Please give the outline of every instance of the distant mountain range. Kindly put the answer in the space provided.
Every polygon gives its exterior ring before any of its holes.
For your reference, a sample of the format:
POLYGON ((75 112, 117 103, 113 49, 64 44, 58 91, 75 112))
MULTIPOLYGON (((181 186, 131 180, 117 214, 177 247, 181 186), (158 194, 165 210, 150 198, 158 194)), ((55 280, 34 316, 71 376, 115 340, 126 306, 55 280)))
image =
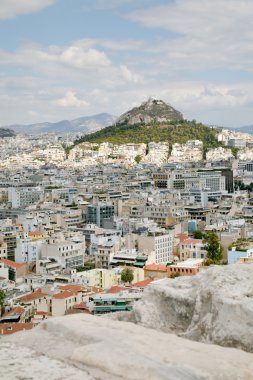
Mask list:
POLYGON ((13 125, 5 127, 21 134, 30 134, 53 133, 51 132, 59 133, 74 132, 89 133, 97 131, 105 127, 113 124, 117 118, 111 114, 105 113, 101 113, 96 115, 90 116, 82 117, 72 120, 64 120, 54 123, 48 122, 26 125, 13 125))
POLYGON ((253 134, 253 125, 249 125, 247 126, 240 127, 238 128, 234 128, 234 130, 238 131, 236 132, 241 132, 251 134, 253 134))

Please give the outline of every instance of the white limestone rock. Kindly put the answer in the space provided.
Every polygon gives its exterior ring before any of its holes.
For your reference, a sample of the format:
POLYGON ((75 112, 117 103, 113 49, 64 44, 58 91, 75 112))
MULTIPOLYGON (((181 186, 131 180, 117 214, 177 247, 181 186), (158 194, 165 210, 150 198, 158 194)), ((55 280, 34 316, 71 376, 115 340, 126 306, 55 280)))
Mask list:
POLYGON ((223 346, 240 348, 253 353, 253 264, 244 265, 216 266, 203 271, 196 276, 162 280, 152 283, 145 291, 142 299, 136 303, 132 314, 120 318, 131 320, 138 324, 168 332, 172 332, 181 336, 202 342, 215 343, 223 346))
POLYGON ((239 350, 200 343, 184 339, 171 334, 167 334, 130 323, 123 322, 82 314, 70 316, 51 318, 32 330, 5 337, 0 340, 1 378, 6 380, 27 379, 53 379, 114 380, 118 379, 139 380, 200 380, 205 379, 226 380, 237 379, 246 380, 252 378, 253 368, 253 355, 239 350))

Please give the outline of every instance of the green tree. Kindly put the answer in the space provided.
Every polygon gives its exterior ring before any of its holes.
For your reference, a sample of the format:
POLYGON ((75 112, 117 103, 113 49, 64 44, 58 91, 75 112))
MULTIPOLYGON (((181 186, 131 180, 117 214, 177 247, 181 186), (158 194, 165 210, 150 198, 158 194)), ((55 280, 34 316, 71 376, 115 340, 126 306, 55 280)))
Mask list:
POLYGON ((214 263, 219 264, 222 259, 222 247, 221 247, 219 239, 216 233, 212 231, 211 231, 207 233, 203 241, 205 245, 205 249, 207 252, 206 258, 214 263))
POLYGON ((0 290, 0 316, 2 316, 3 308, 4 310, 5 300, 5 292, 2 290, 0 290))
POLYGON ((136 163, 138 164, 142 159, 141 155, 137 155, 135 158, 136 163))
POLYGON ((179 272, 175 272, 174 274, 174 272, 170 274, 170 278, 173 279, 179 277, 180 277, 180 273, 179 272))
POLYGON ((127 267, 123 269, 121 273, 121 281, 125 283, 131 283, 133 281, 134 277, 133 272, 130 268, 127 267))
POLYGON ((196 239, 202 239, 204 237, 204 233, 201 231, 199 230, 197 230, 193 232, 193 237, 196 239))

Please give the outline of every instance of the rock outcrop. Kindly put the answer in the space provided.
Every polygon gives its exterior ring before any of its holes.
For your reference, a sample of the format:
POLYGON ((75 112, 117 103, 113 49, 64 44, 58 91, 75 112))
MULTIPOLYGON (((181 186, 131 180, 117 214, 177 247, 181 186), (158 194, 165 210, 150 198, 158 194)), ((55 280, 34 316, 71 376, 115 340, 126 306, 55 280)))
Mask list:
POLYGON ((151 98, 149 100, 143 103, 138 107, 136 107, 120 116, 117 121, 117 124, 124 124, 131 125, 141 123, 147 124, 153 121, 160 122, 160 123, 165 122, 178 121, 183 119, 183 115, 178 111, 171 106, 167 104, 164 101, 151 98))
POLYGON ((162 280, 152 283, 145 291, 142 299, 136 303, 132 314, 120 318, 128 318, 138 324, 167 332, 171 332, 190 339, 202 342, 218 344, 222 346, 236 347, 253 353, 253 264, 243 265, 215 266, 203 271, 196 276, 162 280))
POLYGON ((253 368, 253 355, 239 350, 200 343, 184 339, 171 334, 167 334, 130 323, 116 321, 100 317, 80 314, 50 319, 32 330, 20 333, 0 339, 1 378, 5 380, 30 379, 54 380, 58 379, 83 380, 131 380, 202 380, 206 379, 223 380, 240 379, 247 380, 252 378, 253 368))

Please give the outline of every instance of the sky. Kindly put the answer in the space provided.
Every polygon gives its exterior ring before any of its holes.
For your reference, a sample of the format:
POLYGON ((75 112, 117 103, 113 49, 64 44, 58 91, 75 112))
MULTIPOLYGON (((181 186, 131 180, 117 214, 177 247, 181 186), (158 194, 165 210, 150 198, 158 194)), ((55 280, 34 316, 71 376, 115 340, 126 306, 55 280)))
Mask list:
POLYGON ((195 119, 208 124, 230 127, 235 127, 253 124, 253 0, 0 0, 0 125, 29 124, 48 121, 52 122, 107 112, 117 116, 146 100, 151 96, 164 100, 180 111, 189 120, 195 119))

